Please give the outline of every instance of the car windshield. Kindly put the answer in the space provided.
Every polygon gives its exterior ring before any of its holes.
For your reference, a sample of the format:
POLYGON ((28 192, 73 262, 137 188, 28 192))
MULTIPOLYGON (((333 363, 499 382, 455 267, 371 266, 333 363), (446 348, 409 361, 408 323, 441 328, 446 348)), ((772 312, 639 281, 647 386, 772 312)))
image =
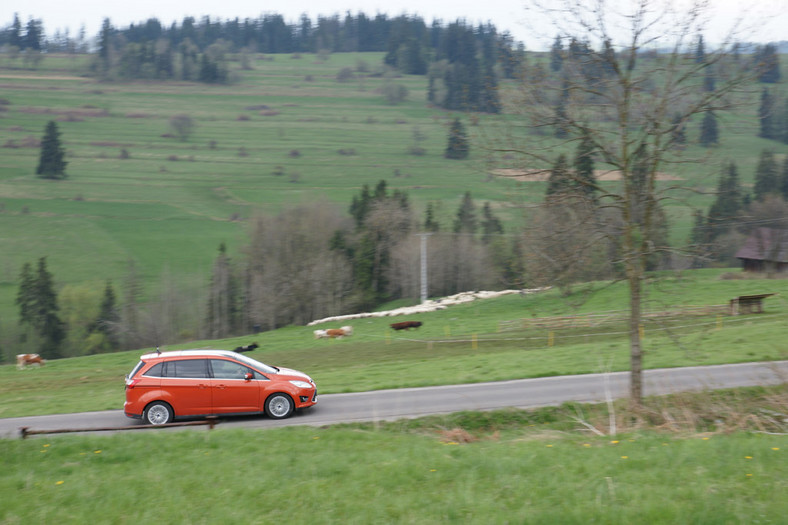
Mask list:
POLYGON ((241 361, 254 368, 255 368, 261 372, 271 374, 275 374, 279 372, 278 368, 262 363, 256 360, 241 354, 237 354, 239 355, 234 356, 237 360, 241 361))

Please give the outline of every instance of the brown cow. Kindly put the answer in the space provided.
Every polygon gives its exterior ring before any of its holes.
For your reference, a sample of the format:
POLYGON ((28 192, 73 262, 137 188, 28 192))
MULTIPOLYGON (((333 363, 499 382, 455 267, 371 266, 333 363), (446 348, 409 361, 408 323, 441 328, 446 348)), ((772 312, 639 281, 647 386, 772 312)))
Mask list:
POLYGON ((19 354, 16 356, 17 362, 17 368, 21 370, 25 368, 29 365, 43 366, 46 362, 39 354, 32 353, 34 354, 19 354))
POLYGON ((344 326, 338 329, 329 329, 325 330, 325 337, 334 338, 341 338, 347 336, 353 336, 353 331, 352 326, 344 326))
POLYGON ((396 331, 403 330, 408 330, 411 328, 418 328, 422 326, 422 322, 418 321, 401 321, 403 322, 394 323, 389 326, 396 331))

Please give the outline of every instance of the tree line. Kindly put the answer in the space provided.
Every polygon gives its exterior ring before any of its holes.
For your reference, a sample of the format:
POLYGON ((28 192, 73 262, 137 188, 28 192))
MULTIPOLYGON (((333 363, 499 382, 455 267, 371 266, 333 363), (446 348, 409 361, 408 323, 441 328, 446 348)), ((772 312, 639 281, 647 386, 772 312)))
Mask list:
MULTIPOLYGON (((430 101, 447 109, 498 112, 497 86, 498 78, 513 78, 524 53, 523 44, 517 44, 508 32, 501 33, 490 23, 473 26, 461 20, 447 24, 437 20, 428 25, 423 18, 413 15, 388 16, 382 13, 370 18, 362 12, 355 15, 348 12, 345 16, 318 16, 315 21, 303 14, 296 23, 289 23, 279 14, 265 14, 257 18, 218 20, 206 16, 198 20, 191 16, 167 26, 155 18, 125 27, 115 27, 108 18, 104 20, 95 45, 96 59, 91 67, 95 74, 106 79, 172 79, 219 83, 230 82, 228 62, 231 54, 240 55, 245 67, 250 67, 248 56, 253 53, 282 54, 385 51, 384 64, 408 74, 430 75, 430 101)), ((0 46, 17 51, 70 51, 85 50, 83 31, 77 39, 61 32, 51 41, 46 40, 42 21, 31 19, 25 30, 16 14, 14 21, 0 32, 0 46)))

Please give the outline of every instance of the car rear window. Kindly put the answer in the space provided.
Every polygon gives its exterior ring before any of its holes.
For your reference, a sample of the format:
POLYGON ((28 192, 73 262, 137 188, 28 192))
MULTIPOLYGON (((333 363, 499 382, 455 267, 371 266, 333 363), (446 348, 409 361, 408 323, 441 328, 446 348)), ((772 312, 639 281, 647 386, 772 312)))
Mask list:
POLYGON ((129 374, 127 377, 132 378, 134 377, 145 364, 145 362, 140 360, 137 364, 129 374))

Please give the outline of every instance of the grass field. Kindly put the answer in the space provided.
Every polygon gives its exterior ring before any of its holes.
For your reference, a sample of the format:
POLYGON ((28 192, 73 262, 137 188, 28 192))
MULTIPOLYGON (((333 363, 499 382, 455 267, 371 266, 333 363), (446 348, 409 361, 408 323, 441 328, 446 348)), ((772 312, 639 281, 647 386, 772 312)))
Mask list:
MULTIPOLYGON (((225 242, 233 255, 245 241, 245 219, 259 212, 274 212, 290 204, 326 199, 345 209, 362 185, 387 180, 391 189, 406 190, 419 216, 428 201, 440 202, 437 219, 448 226, 465 191, 470 189, 476 202, 490 201, 508 225, 519 220, 518 204, 541 201, 545 186, 540 182, 521 183, 489 175, 491 169, 516 165, 518 161, 500 159, 490 164, 484 148, 506 122, 507 116, 478 115, 478 125, 467 126, 472 140, 471 160, 461 162, 443 159, 449 120, 458 115, 426 106, 426 79, 414 76, 389 79, 381 75, 360 75, 348 82, 337 82, 337 74, 344 66, 381 72, 381 53, 332 55, 324 62, 311 55, 271 55, 257 58, 252 71, 240 71, 240 81, 226 86, 171 82, 103 83, 86 76, 87 57, 47 56, 38 70, 0 67, 0 232, 0 330, 7 333, 16 323, 14 300, 21 266, 45 255, 58 285, 86 283, 100 289, 108 278, 118 284, 126 274, 129 261, 134 261, 150 297, 166 272, 177 285, 191 289, 204 286, 219 244, 225 242), (67 153, 69 179, 55 182, 34 178, 39 141, 47 121, 57 119, 67 153), (169 136, 168 118, 180 114, 191 115, 197 126, 186 142, 169 136), (410 97, 400 105, 388 105, 380 89, 389 80, 407 86, 410 97), (416 128, 425 136, 423 156, 407 155, 416 128)), ((682 244, 691 231, 691 206, 708 207, 723 161, 736 160, 744 186, 751 185, 758 156, 765 147, 785 155, 786 146, 757 138, 756 110, 760 86, 753 86, 752 92, 738 97, 751 103, 722 119, 721 147, 707 151, 690 145, 685 156, 706 159, 701 163, 675 166, 682 185, 698 192, 676 192, 677 200, 667 201, 673 243, 682 244)), ((784 83, 773 87, 776 93, 784 92, 784 83)))
MULTIPOLYGON (((275 523, 297 518, 316 523, 479 523, 583 523, 782 523, 788 507, 784 494, 788 486, 785 436, 749 432, 685 434, 651 430, 630 431, 612 436, 597 436, 582 432, 578 424, 569 422, 570 407, 529 412, 501 411, 482 415, 466 414, 376 425, 345 425, 327 428, 294 427, 261 431, 221 429, 167 433, 133 433, 99 436, 41 436, 35 439, 4 441, 0 454, 5 474, 0 479, 0 523, 113 523, 136 522, 193 523, 275 523)), ((764 393, 751 393, 753 401, 764 393)))

